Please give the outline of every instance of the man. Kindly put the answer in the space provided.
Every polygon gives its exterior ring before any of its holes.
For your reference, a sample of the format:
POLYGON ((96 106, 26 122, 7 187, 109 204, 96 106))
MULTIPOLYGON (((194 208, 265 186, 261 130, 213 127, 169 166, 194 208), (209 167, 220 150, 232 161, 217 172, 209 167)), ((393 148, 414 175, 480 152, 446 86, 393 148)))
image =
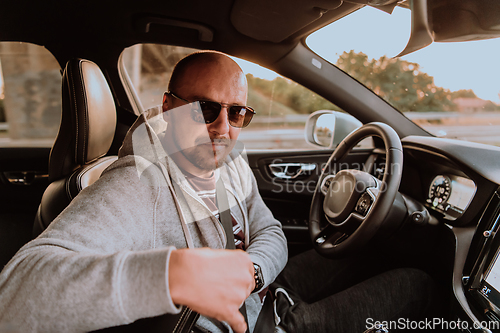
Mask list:
MULTIPOLYGON (((162 108, 163 113, 162 117, 168 125, 164 136, 160 135, 162 146, 182 172, 191 186, 204 199, 211 195, 212 200, 204 200, 208 208, 217 215, 217 208, 215 204, 215 170, 227 165, 228 156, 232 151, 231 164, 237 164, 239 171, 246 170, 240 174, 226 173, 231 176, 223 182, 229 185, 235 181, 245 183, 251 182, 252 191, 256 191, 256 185, 249 167, 233 150, 242 127, 247 126, 253 115, 253 109, 245 107, 247 99, 247 86, 246 77, 237 64, 227 56, 214 52, 202 52, 190 55, 177 64, 169 84, 169 90, 164 96, 162 108)), ((234 237, 238 248, 245 249, 243 244, 248 244, 249 253, 256 251, 262 257, 264 248, 275 252, 272 256, 278 268, 271 277, 263 279, 272 282, 286 262, 286 241, 278 224, 272 222, 273 228, 267 228, 268 238, 261 237, 250 242, 239 235, 236 229, 234 237), (264 242, 276 243, 271 246, 264 246, 264 242), (278 248, 273 249, 277 244, 278 248)), ((245 237, 256 235, 252 230, 262 218, 250 217, 243 228, 251 230, 245 237)), ((238 311, 239 303, 235 303, 230 312, 236 316, 241 327, 245 327, 243 317, 238 311)), ((249 307, 249 322, 253 328, 258 312, 249 307)), ((182 303, 197 311, 199 299, 194 298, 195 304, 182 303)), ((266 224, 273 220, 271 215, 265 214, 266 224)), ((235 229, 238 225, 233 216, 233 224, 235 229)), ((236 215, 238 210, 231 208, 232 213, 236 215)), ((200 309, 200 313, 207 314, 205 309, 200 309)), ((182 183, 182 180, 176 180, 173 184, 182 183)), ((206 310, 213 312, 214 308, 210 308, 206 310)), ((240 197, 248 196, 242 193, 240 197)), ((258 214, 255 210, 252 214, 258 214)), ((253 267, 249 270, 253 273, 253 267)), ((178 288, 182 291, 186 288, 178 288)), ((254 299, 260 301, 259 297, 254 299)))
POLYGON ((180 312, 179 305, 185 305, 202 315, 196 324, 201 328, 213 332, 232 330, 243 333, 247 326, 239 308, 245 301, 249 327, 252 331, 262 305, 258 293, 270 284, 283 268, 287 260, 286 241, 280 225, 260 198, 252 172, 241 155, 232 151, 241 128, 249 122, 253 109, 246 107, 247 87, 245 76, 236 63, 225 55, 215 52, 201 52, 187 57, 177 64, 163 102, 163 113, 150 111, 142 115, 130 130, 119 153, 119 159, 105 171, 96 183, 82 191, 39 237, 23 247, 0 274, 0 323, 9 323, 20 331, 81 332, 130 323, 140 318, 180 312), (226 234, 219 221, 215 198, 215 183, 220 180, 225 188, 237 246, 245 250, 224 250, 227 241, 226 234), (258 268, 264 283, 257 288, 254 273, 258 268), (203 189, 195 188, 200 182, 209 187, 203 189), (206 200, 199 195, 210 192, 206 200))

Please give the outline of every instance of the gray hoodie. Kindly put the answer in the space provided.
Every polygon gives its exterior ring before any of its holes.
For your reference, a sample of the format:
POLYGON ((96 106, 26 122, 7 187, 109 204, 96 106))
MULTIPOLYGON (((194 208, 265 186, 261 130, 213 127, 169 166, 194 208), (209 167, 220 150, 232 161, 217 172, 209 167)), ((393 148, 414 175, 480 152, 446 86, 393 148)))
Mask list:
MULTIPOLYGON (((222 226, 190 187, 178 168, 161 148, 161 142, 166 126, 159 110, 152 110, 142 115, 128 133, 119 154, 119 159, 104 171, 100 179, 82 191, 39 237, 22 247, 0 273, 0 326, 8 325, 22 332, 81 332, 130 323, 140 318, 156 316, 167 313, 178 313, 181 309, 172 302, 168 284, 168 264, 171 251, 176 248, 187 248, 189 239, 194 247, 224 248, 226 240, 222 226), (167 185, 170 180, 175 190, 167 185)), ((242 154, 232 153, 225 164, 216 171, 216 177, 222 177, 227 191, 231 212, 244 231, 246 250, 253 262, 261 266, 266 286, 273 281, 286 264, 287 258, 286 241, 279 222, 275 219, 260 197, 255 179, 242 154)), ((254 292, 246 301, 250 329, 253 330, 261 305, 258 295, 254 292)), ((215 332, 230 330, 227 324, 201 317, 197 324, 215 332)))

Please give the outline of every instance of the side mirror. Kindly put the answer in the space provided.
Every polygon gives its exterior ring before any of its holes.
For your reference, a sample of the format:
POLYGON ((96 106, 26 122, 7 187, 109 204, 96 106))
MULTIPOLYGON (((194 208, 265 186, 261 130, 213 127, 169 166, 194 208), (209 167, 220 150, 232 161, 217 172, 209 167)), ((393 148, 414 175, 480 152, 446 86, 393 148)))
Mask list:
POLYGON ((352 116, 348 114, 336 111, 320 110, 311 114, 307 120, 305 138, 307 142, 317 147, 333 149, 350 133, 354 130, 362 126, 361 122, 352 116))

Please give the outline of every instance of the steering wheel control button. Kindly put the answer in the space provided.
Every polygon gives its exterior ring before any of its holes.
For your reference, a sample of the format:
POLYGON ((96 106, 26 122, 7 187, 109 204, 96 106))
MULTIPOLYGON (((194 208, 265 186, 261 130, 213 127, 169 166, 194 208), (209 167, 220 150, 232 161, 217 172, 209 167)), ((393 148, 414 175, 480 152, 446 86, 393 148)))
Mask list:
POLYGON ((356 206, 355 211, 365 217, 368 211, 371 206, 372 202, 372 198, 371 197, 368 193, 364 193, 360 198, 357 203, 356 206))
POLYGON ((327 175, 323 180, 321 186, 321 192, 326 196, 329 190, 330 186, 331 183, 335 176, 333 175, 327 175))

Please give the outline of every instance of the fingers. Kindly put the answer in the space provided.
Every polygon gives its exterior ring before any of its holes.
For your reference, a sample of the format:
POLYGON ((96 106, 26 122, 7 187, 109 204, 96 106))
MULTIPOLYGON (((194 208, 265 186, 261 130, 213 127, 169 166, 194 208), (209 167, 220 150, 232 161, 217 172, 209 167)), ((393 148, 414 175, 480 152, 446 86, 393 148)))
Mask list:
POLYGON ((239 309, 234 310, 236 311, 231 311, 231 312, 227 314, 227 318, 222 320, 227 322, 236 333, 245 333, 247 326, 247 325, 243 316, 239 310, 239 309))
POLYGON ((201 249, 186 249, 173 251, 170 258, 169 267, 169 286, 172 299, 174 303, 187 306, 203 315, 227 322, 236 333, 244 333, 247 327, 243 315, 239 312, 239 308, 255 287, 253 264, 248 254, 240 250, 216 250, 205 248, 201 249))

